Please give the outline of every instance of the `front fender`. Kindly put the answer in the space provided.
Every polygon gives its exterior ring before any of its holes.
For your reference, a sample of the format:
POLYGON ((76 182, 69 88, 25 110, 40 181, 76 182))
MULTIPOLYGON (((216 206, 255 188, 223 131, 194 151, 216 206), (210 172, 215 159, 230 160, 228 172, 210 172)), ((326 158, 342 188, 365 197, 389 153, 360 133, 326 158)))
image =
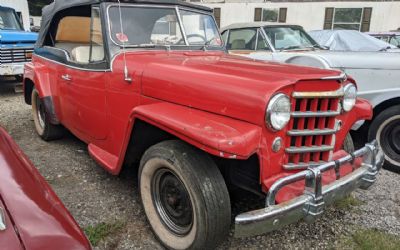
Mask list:
POLYGON ((256 152, 259 147, 262 130, 259 126, 245 122, 222 116, 186 107, 168 103, 156 103, 135 108, 133 114, 134 118, 142 120, 167 132, 194 146, 211 154, 219 157, 235 159, 246 159, 256 152))

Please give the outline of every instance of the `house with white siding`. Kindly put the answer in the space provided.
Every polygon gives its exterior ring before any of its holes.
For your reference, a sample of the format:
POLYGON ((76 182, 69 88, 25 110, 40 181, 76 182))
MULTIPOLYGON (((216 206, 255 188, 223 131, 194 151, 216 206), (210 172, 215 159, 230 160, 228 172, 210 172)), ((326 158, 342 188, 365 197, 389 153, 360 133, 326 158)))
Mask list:
POLYGON ((360 1, 338 0, 336 1, 328 0, 315 1, 305 0, 205 0, 185 0, 189 2, 204 5, 214 9, 214 13, 217 21, 221 27, 234 23, 243 22, 264 21, 297 24, 302 26, 307 30, 334 29, 352 29, 365 32, 370 31, 374 32, 395 30, 400 28, 400 0, 374 0, 360 1))

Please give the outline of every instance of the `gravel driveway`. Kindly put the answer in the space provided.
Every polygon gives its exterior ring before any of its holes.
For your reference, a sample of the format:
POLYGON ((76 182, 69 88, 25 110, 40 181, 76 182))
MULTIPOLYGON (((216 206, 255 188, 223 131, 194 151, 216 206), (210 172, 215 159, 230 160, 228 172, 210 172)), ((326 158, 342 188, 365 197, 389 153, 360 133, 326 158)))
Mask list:
MULTIPOLYGON (((95 227, 103 222, 109 225, 118 225, 96 245, 96 249, 162 249, 152 233, 146 221, 137 190, 136 171, 125 172, 119 176, 112 176, 107 173, 89 157, 86 145, 70 134, 61 140, 48 143, 41 140, 35 133, 30 111, 30 106, 24 104, 22 94, 15 94, 12 89, 0 89, 0 123, 12 136, 44 176, 81 226, 82 228, 95 227)), ((237 239, 231 237, 222 244, 221 249, 264 248, 273 249, 338 248, 345 237, 351 235, 357 229, 373 228, 400 236, 400 175, 383 170, 380 175, 377 183, 368 191, 357 191, 354 195, 355 204, 331 207, 315 224, 300 223, 287 227, 280 231, 251 238, 237 239)), ((249 209, 251 203, 256 203, 257 199, 238 193, 233 200, 233 213, 249 209)))

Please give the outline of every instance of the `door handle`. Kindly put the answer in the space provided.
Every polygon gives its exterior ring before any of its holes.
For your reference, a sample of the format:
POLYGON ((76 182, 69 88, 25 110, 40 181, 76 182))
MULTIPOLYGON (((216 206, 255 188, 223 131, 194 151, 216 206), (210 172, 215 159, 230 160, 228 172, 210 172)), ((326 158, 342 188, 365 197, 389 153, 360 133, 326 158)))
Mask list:
POLYGON ((72 79, 70 75, 66 74, 65 74, 61 76, 62 79, 66 81, 71 81, 72 79))

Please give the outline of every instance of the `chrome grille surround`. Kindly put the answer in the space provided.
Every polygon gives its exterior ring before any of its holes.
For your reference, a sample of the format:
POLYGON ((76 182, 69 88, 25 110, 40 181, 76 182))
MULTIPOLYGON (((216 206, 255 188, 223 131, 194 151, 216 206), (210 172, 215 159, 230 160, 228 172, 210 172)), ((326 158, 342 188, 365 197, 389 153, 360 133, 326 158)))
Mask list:
POLYGON ((344 95, 343 85, 338 90, 322 92, 294 92, 292 95, 292 115, 289 124, 289 130, 287 133, 287 145, 286 152, 288 161, 283 167, 287 170, 295 170, 306 169, 311 166, 317 166, 325 163, 331 160, 336 140, 336 134, 340 128, 340 122, 336 118, 342 112, 341 101, 344 95))
POLYGON ((19 63, 30 62, 31 60, 31 56, 34 50, 33 48, 21 48, 18 47, 14 48, 0 48, 0 65, 2 64, 15 63, 19 63), (30 55, 30 56, 27 55, 31 54, 30 55))

